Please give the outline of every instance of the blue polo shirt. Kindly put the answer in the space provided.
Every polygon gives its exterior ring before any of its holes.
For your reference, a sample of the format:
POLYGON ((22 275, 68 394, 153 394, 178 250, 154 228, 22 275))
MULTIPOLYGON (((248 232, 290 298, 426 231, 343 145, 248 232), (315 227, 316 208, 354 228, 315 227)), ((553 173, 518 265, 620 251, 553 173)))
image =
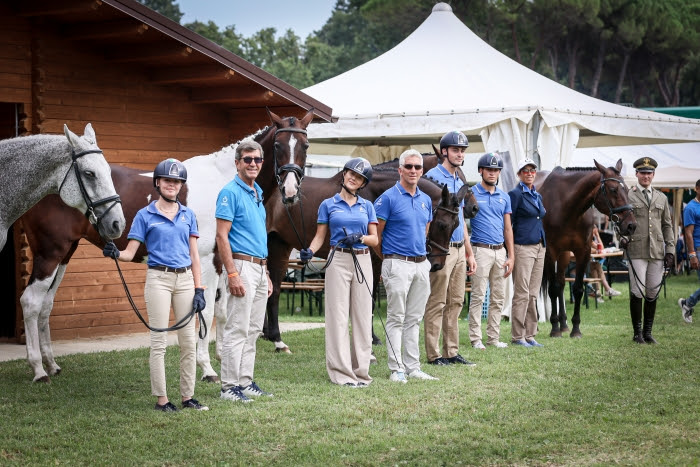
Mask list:
POLYGON ((504 243, 504 214, 511 214, 511 203, 509 195, 497 186, 493 194, 488 191, 479 183, 472 188, 479 207, 478 213, 470 222, 472 231, 471 238, 471 243, 500 244, 504 243))
POLYGON ((255 191, 247 185, 236 175, 234 179, 222 188, 217 198, 215 216, 216 218, 232 222, 232 226, 229 232, 228 238, 233 253, 239 253, 261 258, 266 258, 268 254, 267 244, 266 213, 262 200, 262 190, 258 184, 254 183, 255 191))
MULTIPOLYGON (((683 212, 683 222, 685 228, 690 225, 694 225, 693 237, 694 245, 694 251, 697 251, 697 248, 700 248, 700 204, 693 198, 686 206, 683 212)), ((687 252, 688 250, 686 245, 687 252)))
POLYGON ((419 256, 426 255, 426 228, 428 223, 432 221, 432 202, 430 197, 417 188, 413 197, 398 182, 377 198, 374 204, 377 218, 386 221, 382 237, 382 254, 396 254, 408 256, 419 256))
MULTIPOLYGON (((464 184, 457 174, 451 175, 446 168, 441 165, 438 165, 427 172, 425 176, 432 178, 442 184, 447 185, 448 190, 455 195, 464 184)), ((458 215, 459 226, 453 231, 450 242, 460 242, 464 241, 464 227, 465 221, 463 215, 458 215)), ((460 210, 464 205, 463 199, 460 205, 460 210)))
MULTIPOLYGON (((358 196, 357 201, 352 207, 337 194, 336 195, 323 201, 319 207, 317 224, 328 224, 330 232, 330 247, 335 246, 338 242, 351 233, 360 233, 365 236, 369 233, 367 228, 370 223, 377 223, 377 219, 374 207, 371 203, 363 198, 358 196)), ((352 247, 358 249, 368 248, 363 244, 357 244, 352 247)), ((344 248, 348 245, 340 245, 344 248)))
POLYGON ((138 211, 133 221, 127 238, 136 240, 145 244, 148 252, 147 265, 152 266, 160 265, 174 268, 189 267, 192 263, 190 254, 189 237, 199 237, 196 218, 192 210, 178 203, 180 209, 172 221, 159 212, 155 206, 156 200, 138 211))

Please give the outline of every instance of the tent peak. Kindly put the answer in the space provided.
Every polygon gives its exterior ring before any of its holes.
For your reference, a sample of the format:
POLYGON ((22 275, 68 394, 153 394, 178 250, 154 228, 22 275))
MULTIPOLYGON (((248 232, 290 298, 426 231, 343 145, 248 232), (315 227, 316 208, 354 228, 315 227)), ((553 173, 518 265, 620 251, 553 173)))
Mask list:
POLYGON ((448 4, 444 2, 440 2, 435 5, 432 10, 433 13, 438 12, 444 11, 451 12, 453 11, 449 4, 448 4))

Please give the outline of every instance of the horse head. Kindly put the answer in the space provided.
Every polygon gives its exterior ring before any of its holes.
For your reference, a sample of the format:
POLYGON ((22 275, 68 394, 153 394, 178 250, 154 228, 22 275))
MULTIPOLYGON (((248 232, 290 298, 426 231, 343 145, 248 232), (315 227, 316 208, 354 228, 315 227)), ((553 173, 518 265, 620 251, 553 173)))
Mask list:
POLYGON ((62 200, 67 204, 83 212, 90 222, 97 230, 101 237, 107 240, 119 238, 122 234, 126 224, 119 196, 115 190, 111 176, 111 169, 104 157, 101 149, 97 146, 95 132, 89 122, 82 137, 77 136, 64 125, 64 133, 68 141, 72 162, 59 188, 58 192, 62 200))
POLYGON ((267 109, 274 129, 274 138, 273 153, 274 175, 284 204, 292 204, 300 199, 300 186, 304 176, 304 169, 307 156, 306 152, 309 146, 306 128, 313 118, 313 108, 301 119, 294 117, 280 117, 267 109))
POLYGON ((453 232, 459 225, 459 207, 466 193, 469 189, 468 185, 463 186, 457 194, 450 193, 446 185, 442 187, 441 198, 438 204, 433 208, 433 219, 430 224, 428 231, 428 235, 426 249, 428 253, 428 258, 431 264, 431 272, 438 271, 444 267, 446 257, 449 253, 450 240, 453 232))
POLYGON ((601 174, 600 188, 594 198, 594 206, 602 213, 607 214, 621 235, 631 235, 635 230, 637 225, 632 206, 629 204, 628 195, 628 189, 621 175, 622 161, 620 158, 614 167, 605 167, 594 160, 594 164, 601 174))

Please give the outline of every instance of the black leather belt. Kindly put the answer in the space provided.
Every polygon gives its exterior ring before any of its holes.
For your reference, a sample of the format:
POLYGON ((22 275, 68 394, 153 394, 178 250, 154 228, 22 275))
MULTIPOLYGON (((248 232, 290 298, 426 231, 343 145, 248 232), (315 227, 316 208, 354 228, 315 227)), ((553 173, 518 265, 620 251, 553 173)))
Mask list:
POLYGON ((498 250, 504 247, 503 243, 494 245, 472 242, 472 246, 484 248, 486 248, 494 250, 498 250))
POLYGON ((460 248, 464 245, 464 241, 460 242, 450 242, 450 247, 460 248))
POLYGON ((176 274, 184 273, 192 268, 191 267, 191 266, 176 268, 169 267, 160 265, 149 265, 148 268, 165 272, 169 272, 178 273, 176 274))
POLYGON ((385 259, 397 259, 409 262, 419 263, 424 261, 427 257, 425 255, 419 256, 406 256, 395 254, 386 254, 382 256, 385 259))
POLYGON ((233 259, 236 259, 255 263, 256 264, 262 265, 266 265, 268 259, 264 258, 260 258, 248 255, 241 254, 237 253, 233 253, 232 255, 233 259))
POLYGON ((369 254, 369 248, 358 249, 344 248, 339 247, 335 250, 346 253, 351 253, 354 251, 356 255, 358 254, 360 255, 369 254))

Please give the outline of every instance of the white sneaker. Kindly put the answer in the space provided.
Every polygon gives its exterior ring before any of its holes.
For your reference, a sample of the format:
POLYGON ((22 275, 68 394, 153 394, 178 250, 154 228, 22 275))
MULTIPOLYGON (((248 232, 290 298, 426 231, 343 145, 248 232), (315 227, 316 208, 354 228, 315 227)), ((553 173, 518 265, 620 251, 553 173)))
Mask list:
POLYGON ((597 298, 596 299, 597 303, 605 303, 605 299, 601 298, 603 297, 599 297, 597 298))
POLYGON ((681 309, 682 317, 686 323, 692 323, 693 321, 692 315, 694 311, 694 308, 686 306, 686 300, 682 298, 678 298, 678 304, 681 309))
POLYGON ((494 344, 489 344, 487 345, 493 346, 497 348, 505 348, 509 346, 505 343, 499 341, 494 344))
POLYGON ((437 378, 427 374, 421 370, 419 369, 415 370, 410 373, 408 373, 408 378, 410 379, 431 380, 440 380, 437 378))
POLYGON ((472 343, 473 348, 480 350, 485 350, 485 346, 483 345, 482 341, 478 341, 473 344, 472 343))
POLYGON ((622 295, 620 294, 622 293, 614 289, 610 288, 607 292, 606 294, 611 297, 616 296, 622 295))
POLYGON ((391 375, 390 376, 390 381, 394 382, 407 383, 406 377, 404 372, 402 371, 392 371, 391 375))

